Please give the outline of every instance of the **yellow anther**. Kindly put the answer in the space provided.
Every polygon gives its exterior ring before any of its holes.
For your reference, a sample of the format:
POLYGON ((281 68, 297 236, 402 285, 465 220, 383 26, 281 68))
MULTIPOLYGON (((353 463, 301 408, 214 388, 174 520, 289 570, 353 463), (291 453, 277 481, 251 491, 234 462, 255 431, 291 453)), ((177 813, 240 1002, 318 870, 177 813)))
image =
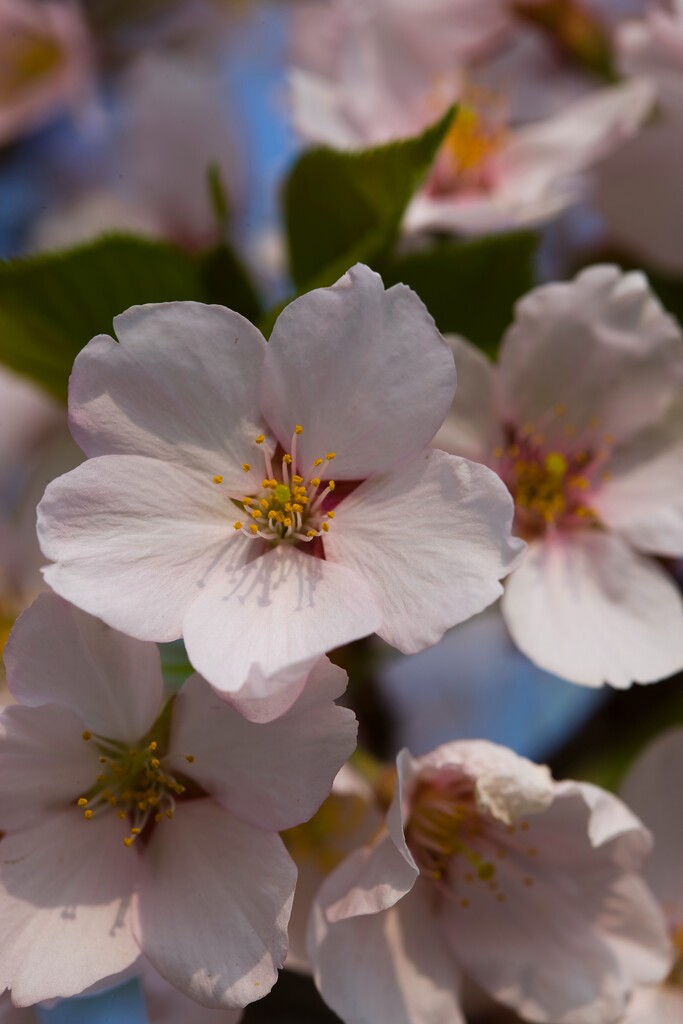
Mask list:
POLYGON ((148 746, 148 749, 152 751, 156 751, 158 749, 158 745, 157 741, 153 740, 148 746))
POLYGON ((336 453, 332 452, 330 452, 326 454, 326 460, 329 461, 333 460, 336 456, 336 453))
POLYGON ((292 463, 292 456, 289 454, 285 454, 283 457, 283 463, 287 464, 288 465, 292 463))
POLYGON ((315 459, 313 465, 317 467, 318 466, 322 465, 323 459, 321 458, 315 459))
POLYGON ((265 510, 269 509, 269 503, 268 499, 264 498, 260 501, 261 508, 265 510))
POLYGON ((297 503, 293 503, 290 508, 291 511, 296 512, 302 512, 303 510, 303 506, 297 503))
POLYGON ((86 798, 82 797, 78 799, 77 804, 78 807, 83 807, 87 806, 88 801, 86 798))
POLYGON ((265 435, 261 433, 255 437, 255 440, 256 444, 262 444, 265 440, 265 435))
POLYGON ((237 531, 238 531, 243 529, 243 523, 239 521, 237 521, 233 523, 233 528, 237 531))
POLYGON ((165 811, 165 814, 167 819, 172 820, 174 815, 174 814, 173 810, 169 809, 165 811))
POLYGON ((135 836, 139 835, 142 831, 142 829, 138 827, 135 827, 131 828, 131 836, 135 836))
POLYGON ((154 815, 154 820, 157 824, 163 820, 163 813, 159 812, 154 815))
POLYGON ((128 837, 124 837, 123 842, 123 843, 125 847, 130 848, 134 842, 135 837, 131 836, 126 836, 128 837))
POLYGON ((92 734, 90 731, 86 730, 82 732, 82 738, 84 741, 88 741, 92 739, 92 734))
POLYGON ((334 519, 335 515, 335 512, 333 511, 328 511, 326 514, 328 519, 334 519))
POLYGON ((513 444, 508 447, 508 455, 513 458, 518 457, 520 453, 520 449, 517 444, 513 444))
POLYGON ((311 538, 314 537, 318 536, 318 532, 315 530, 311 529, 307 531, 306 536, 311 538))
POLYGON ((300 436, 303 432, 303 428, 300 424, 296 424, 294 430, 295 434, 300 436))
POLYGON ((571 486, 584 490, 587 490, 590 486, 590 482, 588 478, 584 476, 573 476, 568 481, 571 486))
POLYGON ((117 817, 121 820, 125 820, 126 816, 125 811, 121 810, 117 812, 117 817))
POLYGON ((252 509, 254 510, 250 510, 250 515, 255 519, 262 518, 263 514, 261 510, 259 509, 252 509))
POLYGON ((84 812, 84 817, 88 820, 92 818, 94 813, 92 809, 86 809, 84 812))
POLYGON ((294 475, 293 474, 292 479, 293 484, 295 484, 299 485, 303 483, 303 477, 302 477, 298 475, 294 475))
POLYGON ((325 522, 324 521, 321 525, 321 529, 325 532, 329 532, 329 523, 325 522))
POLYGON ((318 487, 320 484, 320 478, 315 477, 310 480, 310 484, 314 487, 318 487))
POLYGON ((286 528, 287 528, 291 527, 292 523, 292 519, 289 517, 284 517, 283 522, 286 528))
POLYGON ((250 505, 254 504, 254 499, 250 497, 246 496, 241 499, 243 504, 246 506, 250 506, 250 505))
POLYGON ((327 484, 327 488, 328 487, 330 491, 334 491, 336 485, 334 480, 329 480, 327 484))
POLYGON ((494 458, 499 459, 503 457, 504 451, 502 447, 496 446, 493 450, 493 454, 494 458))
POLYGON ((250 464, 246 462, 242 464, 242 468, 245 473, 247 473, 251 471, 251 466, 250 464))
POLYGON ((186 755, 185 756, 185 760, 189 763, 194 763, 195 759, 194 755, 190 754, 186 755))
POLYGON ((259 527, 255 524, 250 524, 249 527, 250 532, 255 535, 258 535, 259 531, 259 527))
POLYGON ((213 478, 213 483, 217 485, 218 485, 222 484, 223 480, 224 479, 222 475, 215 475, 213 478))
POLYGON ((157 758, 152 758, 150 762, 151 766, 156 769, 160 768, 161 763, 159 759, 157 758))
POLYGON ((550 452, 545 456, 544 463, 545 468, 552 477, 560 478, 564 477, 568 467, 568 463, 566 458, 561 452, 550 452))

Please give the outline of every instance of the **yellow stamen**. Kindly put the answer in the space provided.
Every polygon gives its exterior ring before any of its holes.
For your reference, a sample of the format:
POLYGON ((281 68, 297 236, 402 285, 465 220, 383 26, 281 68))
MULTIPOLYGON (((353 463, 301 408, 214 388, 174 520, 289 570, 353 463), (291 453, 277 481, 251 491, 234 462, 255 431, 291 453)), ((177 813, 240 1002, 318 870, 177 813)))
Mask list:
POLYGON ((224 479, 222 475, 215 475, 213 478, 213 483, 217 485, 218 485, 222 484, 223 480, 224 479))

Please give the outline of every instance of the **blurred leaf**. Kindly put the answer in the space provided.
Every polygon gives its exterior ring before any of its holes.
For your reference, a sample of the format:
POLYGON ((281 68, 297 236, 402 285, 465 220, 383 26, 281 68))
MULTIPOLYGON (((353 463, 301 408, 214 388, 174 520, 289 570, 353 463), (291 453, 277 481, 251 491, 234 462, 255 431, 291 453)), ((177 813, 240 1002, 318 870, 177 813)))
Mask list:
POLYGON ((371 264, 394 243, 406 205, 427 174, 452 122, 455 108, 450 108, 443 117, 419 136, 356 152, 340 152, 324 146, 308 150, 298 160, 285 183, 284 202, 291 274, 299 291, 332 284, 357 261, 371 264))
POLYGON ((100 333, 112 333, 112 318, 132 305, 153 302, 192 300, 223 303, 256 320, 259 313, 258 301, 247 276, 234 255, 224 246, 198 259, 171 245, 125 235, 111 235, 66 251, 0 263, 0 362, 30 378, 61 400, 66 400, 68 380, 75 356, 91 338, 100 333))
POLYGON ((493 357, 496 353, 503 333, 512 321, 514 303, 535 285, 534 261, 538 239, 532 231, 522 231, 461 242, 441 242, 432 248, 390 257, 377 266, 387 287, 401 281, 414 289, 426 304, 442 332, 459 333, 493 357))
POLYGON ((231 206, 227 190, 225 186, 219 164, 214 162, 210 164, 207 170, 207 183, 211 205, 222 239, 227 240, 232 215, 231 206))
POLYGON ((206 293, 205 301, 224 305, 240 313, 253 323, 257 323, 262 313, 259 297, 245 269, 229 245, 219 245, 202 256, 200 264, 201 280, 206 293))

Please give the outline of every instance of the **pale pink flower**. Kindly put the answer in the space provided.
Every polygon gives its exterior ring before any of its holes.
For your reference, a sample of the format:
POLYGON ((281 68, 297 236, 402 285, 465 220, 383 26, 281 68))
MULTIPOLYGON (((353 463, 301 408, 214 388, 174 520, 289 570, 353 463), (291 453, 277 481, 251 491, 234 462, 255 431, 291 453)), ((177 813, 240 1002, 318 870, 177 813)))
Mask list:
POLYGON ((306 931, 311 909, 318 891, 326 877, 354 850, 371 841, 383 826, 383 815, 374 790, 359 771, 349 763, 343 766, 334 781, 332 792, 310 820, 285 833, 283 839, 297 867, 298 874, 296 890, 289 925, 289 949, 286 964, 287 969, 308 973, 312 971, 306 948, 306 931))
POLYGON ((645 986, 637 990, 623 1024, 673 1024, 683 1019, 683 824, 680 813, 679 787, 683 774, 683 729, 676 728, 659 737, 649 745, 630 771, 621 789, 622 797, 650 829, 654 838, 654 849, 646 868, 646 877, 652 890, 659 900, 675 954, 674 965, 665 982, 657 986, 645 986))
POLYGON ((456 100, 460 105, 458 116, 443 145, 430 178, 408 208, 403 227, 409 233, 433 230, 477 234, 547 221, 585 193, 585 171, 637 130, 653 104, 653 86, 637 79, 615 87, 593 90, 552 116, 521 125, 510 121, 510 102, 503 91, 490 90, 476 64, 470 68, 467 44, 475 46, 468 33, 462 34, 463 20, 475 30, 486 26, 494 38, 510 24, 510 8, 499 0, 482 5, 434 2, 439 16, 427 16, 423 4, 375 0, 369 12, 366 5, 340 0, 309 21, 305 13, 298 31, 290 89, 296 125, 305 138, 344 148, 371 145, 418 133, 456 100))
POLYGON ((165 702, 157 647, 120 635, 52 594, 43 594, 17 622, 6 648, 7 679, 18 704, 0 710, 0 825, 4 833, 0 871, 0 992, 8 987, 17 1006, 76 994, 132 965, 142 952, 165 979, 205 1007, 234 1008, 262 997, 272 986, 288 949, 286 931, 297 872, 277 832, 308 818, 324 799, 356 740, 353 714, 332 704, 345 685, 345 673, 323 660, 314 668, 300 697, 287 714, 268 726, 248 723, 216 695, 200 677, 194 675, 170 702, 165 702))
POLYGON ((92 54, 86 28, 77 3, 73 0, 0 0, 0 144, 6 143, 38 127, 64 109, 77 106, 86 99, 92 71, 92 54))
POLYGON ((683 552, 683 339, 675 320, 664 312, 641 273, 623 274, 615 267, 599 266, 583 271, 573 282, 552 284, 536 289, 518 303, 514 323, 504 337, 497 366, 462 339, 452 338, 464 401, 455 407, 434 444, 490 464, 507 484, 515 500, 517 530, 530 541, 527 558, 506 589, 501 608, 514 642, 538 666, 574 682, 597 687, 605 682, 618 687, 665 678, 683 666, 683 604, 677 586, 653 556, 679 557, 683 552))
POLYGON ((611 239, 646 261, 675 274, 683 273, 683 207, 680 184, 683 171, 683 4, 678 0, 671 12, 659 11, 651 13, 647 20, 624 25, 619 35, 619 50, 623 71, 630 76, 650 76, 657 88, 657 113, 640 135, 630 141, 599 168, 596 176, 595 201, 598 210, 604 216, 611 239))
POLYGON ((346 1024, 463 1022, 458 993, 461 972, 527 1020, 552 1024, 611 1024, 621 1018, 634 984, 661 979, 669 967, 669 947, 657 904, 639 874, 650 845, 649 833, 617 798, 594 786, 570 781, 554 783, 547 769, 483 740, 451 743, 416 761, 406 750, 399 756, 396 788, 384 830, 374 843, 349 856, 322 886, 309 927, 309 951, 320 993, 346 1024))
POLYGON ((511 502, 499 480, 486 468, 425 448, 448 410, 456 386, 452 355, 420 299, 402 284, 385 291, 377 275, 359 264, 332 287, 313 291, 295 300, 280 314, 268 345, 253 325, 224 307, 185 303, 135 307, 115 319, 119 343, 104 335, 93 340, 77 358, 71 380, 70 406, 72 433, 91 460, 50 486, 39 508, 39 534, 44 554, 55 561, 44 576, 58 593, 134 637, 167 641, 183 635, 193 666, 247 715, 270 719, 294 700, 304 666, 334 647, 375 631, 402 651, 416 651, 436 641, 448 627, 483 609, 503 591, 498 580, 518 564, 522 543, 510 537, 511 502))

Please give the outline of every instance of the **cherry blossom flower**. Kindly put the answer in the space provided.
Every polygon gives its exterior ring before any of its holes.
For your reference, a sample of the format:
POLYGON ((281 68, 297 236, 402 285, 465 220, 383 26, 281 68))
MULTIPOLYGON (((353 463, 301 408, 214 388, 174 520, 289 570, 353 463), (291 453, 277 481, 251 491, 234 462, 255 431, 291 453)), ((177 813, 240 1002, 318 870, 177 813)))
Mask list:
POLYGON ((639 136, 631 140, 598 168, 594 193, 597 209, 604 216, 611 239, 645 260, 667 271, 678 274, 683 273, 683 205, 680 200, 680 181, 683 162, 683 3, 679 0, 670 12, 660 10, 651 12, 646 20, 625 24, 617 37, 623 72, 631 76, 650 76, 657 88, 657 114, 639 136))
POLYGON ((533 123, 520 124, 510 109, 511 99, 487 82, 510 77, 509 70, 483 74, 476 62, 471 66, 467 43, 478 52, 487 36, 496 37, 510 25, 512 5, 498 1, 480 5, 435 2, 437 18, 426 16, 422 5, 386 0, 377 0, 370 6, 340 1, 310 20, 305 12, 298 34, 290 85, 295 122, 303 137, 343 148, 372 145, 420 132, 452 103, 458 101, 459 111, 426 185, 408 207, 403 227, 408 234, 428 230, 475 234, 546 221, 582 197, 586 189, 585 171, 636 131, 652 107, 654 90, 646 80, 634 80, 614 87, 594 89, 566 104, 566 86, 562 85, 562 109, 533 123), (462 33, 463 22, 473 31, 462 33))
POLYGON ((462 339, 452 338, 464 401, 454 409, 434 444, 488 463, 502 476, 515 500, 517 529, 531 544, 524 565, 510 580, 502 602, 502 612, 516 645, 540 667, 579 684, 598 686, 604 682, 619 687, 666 678, 683 666, 683 605, 676 584, 653 557, 683 555, 683 338, 676 321, 665 313, 641 273, 624 274, 614 267, 600 266, 583 271, 573 282, 552 284, 534 290, 517 305, 515 321, 504 338, 497 367, 462 339))
POLYGON ((345 685, 345 674, 323 659, 312 671, 305 689, 289 713, 268 726, 247 723, 197 675, 188 680, 175 698, 165 702, 157 647, 120 635, 52 594, 43 594, 15 625, 6 650, 7 679, 18 704, 0 710, 0 821, 3 831, 0 871, 0 991, 10 988, 15 1006, 74 995, 131 966, 142 952, 164 979, 207 1008, 236 1008, 261 997, 273 986, 287 950, 286 930, 297 872, 277 832, 309 818, 329 792, 334 777, 356 743, 353 714, 332 704, 345 685))
POLYGON ((630 771, 622 787, 622 797, 652 831, 655 844, 645 872, 649 885, 659 900, 675 954, 674 966, 664 982, 657 986, 644 986, 636 991, 622 1024, 652 1024, 656 1022, 673 1022, 683 1019, 683 860, 683 832, 679 810, 678 785, 683 775, 683 730, 677 728, 669 731, 650 744, 630 771))
POLYGON ((332 287, 310 292, 291 303, 279 317, 268 345, 254 326, 226 308, 187 303, 135 307, 115 319, 119 343, 104 335, 93 340, 77 358, 70 384, 71 431, 91 460, 49 487, 39 509, 39 535, 44 554, 56 562, 45 570, 45 579, 58 593, 135 638, 168 641, 183 635, 193 666, 248 715, 271 719, 295 699, 306 665, 334 647, 375 631, 402 651, 416 651, 436 641, 449 626, 480 611, 502 593, 499 579, 517 565, 523 544, 510 536, 510 497, 491 470, 424 447, 442 422, 454 393, 453 357, 419 298, 402 284, 385 291, 378 276, 359 264, 332 287))
POLYGON ((75 106, 86 98, 91 74, 92 54, 87 32, 77 3, 72 0, 0 0, 0 144, 9 142, 38 127, 62 109, 75 106))
POLYGON ((406 750, 399 755, 396 788, 383 831, 372 844, 351 854, 324 882, 309 927, 309 952, 322 996, 346 1024, 391 1020, 395 1024, 417 1024, 425 1020, 463 1022, 458 995, 459 974, 463 971, 488 993, 527 1020, 557 1024, 612 1024, 623 1014, 632 988, 641 981, 658 981, 669 969, 669 947, 656 902, 639 874, 650 845, 649 833, 616 797, 589 784, 553 781, 547 769, 485 741, 453 742, 416 761, 406 750))

